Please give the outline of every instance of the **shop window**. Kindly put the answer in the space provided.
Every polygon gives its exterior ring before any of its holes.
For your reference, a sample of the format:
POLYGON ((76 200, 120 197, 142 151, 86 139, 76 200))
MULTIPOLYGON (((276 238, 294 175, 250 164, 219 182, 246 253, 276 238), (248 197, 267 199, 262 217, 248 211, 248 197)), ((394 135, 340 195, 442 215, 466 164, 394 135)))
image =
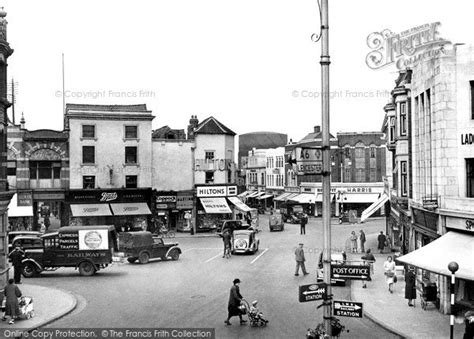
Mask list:
POLYGON ((400 162, 401 184, 401 196, 406 197, 407 195, 408 190, 407 185, 407 161, 402 161, 400 162))
POLYGON ((7 176, 16 176, 16 171, 17 165, 16 161, 7 161, 7 176))
POLYGON ((82 125, 82 138, 86 138, 91 139, 95 138, 95 125, 82 125))
POLYGON ((399 112, 400 118, 400 135, 402 136, 406 136, 407 134, 407 117, 406 106, 406 102, 401 102, 399 108, 400 106, 400 114, 399 112))
POLYGON ((125 187, 128 188, 137 188, 137 176, 126 176, 125 179, 125 183, 126 183, 125 187))
POLYGON ((95 188, 95 176, 83 176, 83 188, 86 189, 91 189, 95 188))
POLYGON ((214 171, 206 171, 205 176, 205 181, 206 185, 208 183, 214 183, 214 171))
POLYGON ((125 139, 137 139, 138 137, 138 126, 125 126, 125 139))
POLYGON ((474 119, 474 81, 470 81, 470 90, 471 104, 471 119, 474 119))
POLYGON ((131 147, 127 146, 126 148, 125 146, 125 163, 128 164, 136 164, 137 162, 137 147, 131 147))
POLYGON ((83 153, 83 157, 82 160, 83 164, 94 164, 95 162, 95 147, 93 146, 83 146, 82 149, 83 153))
POLYGON ((36 180, 37 179, 59 179, 60 177, 61 165, 61 161, 30 161, 29 164, 30 175, 30 179, 36 180))
POLYGON ((470 159, 466 159, 466 177, 467 189, 466 193, 467 197, 474 197, 474 158, 468 158, 470 159))
POLYGON ((208 160, 213 160, 215 157, 215 152, 213 151, 205 151, 205 159, 208 160))

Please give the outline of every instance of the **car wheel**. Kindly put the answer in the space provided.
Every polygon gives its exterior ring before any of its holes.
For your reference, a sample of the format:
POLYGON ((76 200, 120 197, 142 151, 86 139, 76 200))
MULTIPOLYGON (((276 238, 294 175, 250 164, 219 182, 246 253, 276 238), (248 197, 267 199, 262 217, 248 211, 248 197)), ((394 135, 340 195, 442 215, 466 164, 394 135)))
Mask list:
POLYGON ((141 264, 147 264, 149 262, 150 256, 147 252, 141 252, 138 259, 141 264))
POLYGON ((130 263, 136 263, 134 262, 138 259, 135 257, 131 257, 127 258, 127 261, 130 263))
POLYGON ((95 267, 94 266, 91 262, 85 261, 79 264, 79 272, 81 276, 93 276, 96 271, 95 267))
POLYGON ((24 264, 22 271, 22 275, 27 278, 33 277, 37 275, 38 274, 37 269, 37 268, 33 263, 29 262, 28 262, 24 264))
POLYGON ((170 254, 171 259, 174 260, 178 260, 180 255, 179 251, 175 249, 176 250, 172 250, 170 254))

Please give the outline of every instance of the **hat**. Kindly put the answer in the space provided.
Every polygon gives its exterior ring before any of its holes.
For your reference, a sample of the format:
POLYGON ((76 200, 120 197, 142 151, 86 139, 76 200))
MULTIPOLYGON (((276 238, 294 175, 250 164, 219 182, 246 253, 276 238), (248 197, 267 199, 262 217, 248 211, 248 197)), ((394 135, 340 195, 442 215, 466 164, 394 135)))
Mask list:
POLYGON ((253 307, 254 306, 259 302, 256 300, 254 300, 252 303, 253 307))
POLYGON ((240 279, 237 278, 233 280, 233 284, 240 283, 241 282, 240 279))

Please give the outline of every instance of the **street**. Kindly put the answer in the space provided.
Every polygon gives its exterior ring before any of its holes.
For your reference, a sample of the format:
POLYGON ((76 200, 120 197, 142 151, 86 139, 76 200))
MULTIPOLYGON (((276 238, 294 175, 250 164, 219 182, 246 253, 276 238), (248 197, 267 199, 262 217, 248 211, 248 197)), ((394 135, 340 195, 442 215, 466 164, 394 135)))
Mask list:
MULTIPOLYGON (((322 309, 316 309, 320 302, 298 303, 298 286, 315 282, 318 256, 321 250, 322 236, 321 218, 311 219, 306 228, 306 235, 299 235, 299 225, 286 224, 283 232, 268 232, 268 216, 260 215, 260 249, 255 255, 235 255, 228 259, 222 258, 222 240, 217 236, 208 237, 164 239, 168 241, 178 241, 183 253, 178 261, 153 261, 146 265, 123 263, 114 264, 92 277, 82 277, 72 269, 60 269, 54 272, 46 272, 29 282, 40 285, 68 290, 78 298, 78 306, 72 313, 49 325, 50 328, 104 327, 131 328, 153 327, 158 328, 188 327, 201 328, 216 328, 216 338, 303 338, 308 328, 314 328, 322 319, 322 309), (269 321, 269 325, 263 329, 240 325, 237 317, 231 319, 232 326, 224 326, 229 290, 235 277, 241 280, 241 293, 248 302, 258 300, 260 309, 269 321), (294 248, 303 241, 309 276, 294 276, 294 248)), ((395 336, 366 319, 340 317, 341 321, 350 332, 342 335, 353 338, 395 338, 395 336)), ((343 250, 351 229, 360 229, 361 225, 333 224, 333 249, 343 250)), ((334 299, 341 300, 350 300, 350 283, 344 287, 333 287, 334 299)), ((363 225, 365 233, 375 233, 382 229, 383 221, 363 225)))

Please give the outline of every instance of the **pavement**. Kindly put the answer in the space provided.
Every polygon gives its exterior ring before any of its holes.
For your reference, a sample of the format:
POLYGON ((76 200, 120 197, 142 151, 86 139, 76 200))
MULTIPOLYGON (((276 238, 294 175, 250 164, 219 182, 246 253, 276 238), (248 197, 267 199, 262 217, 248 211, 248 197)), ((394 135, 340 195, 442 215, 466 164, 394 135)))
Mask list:
MULTIPOLYGON (((420 293, 417 291, 417 298, 415 302, 415 307, 408 307, 408 300, 404 298, 405 285, 402 273, 397 274, 398 281, 394 286, 394 290, 393 294, 389 293, 384 274, 383 263, 389 255, 394 255, 386 248, 384 254, 379 254, 377 250, 377 242, 376 238, 377 234, 369 234, 364 248, 370 248, 375 256, 374 273, 371 281, 367 283, 367 288, 362 288, 362 281, 352 280, 351 296, 352 300, 363 303, 363 308, 364 316, 393 333, 405 338, 428 338, 432 339, 437 338, 449 338, 450 334, 450 316, 443 314, 434 307, 430 306, 425 310, 422 309, 420 301, 420 293)), ((462 323, 455 323, 454 330, 454 338, 462 338, 464 333, 464 325, 461 318, 455 320, 462 323)), ((348 254, 348 260, 359 260, 361 254, 348 254)), ((363 228, 363 225, 358 225, 357 229, 363 228)))

